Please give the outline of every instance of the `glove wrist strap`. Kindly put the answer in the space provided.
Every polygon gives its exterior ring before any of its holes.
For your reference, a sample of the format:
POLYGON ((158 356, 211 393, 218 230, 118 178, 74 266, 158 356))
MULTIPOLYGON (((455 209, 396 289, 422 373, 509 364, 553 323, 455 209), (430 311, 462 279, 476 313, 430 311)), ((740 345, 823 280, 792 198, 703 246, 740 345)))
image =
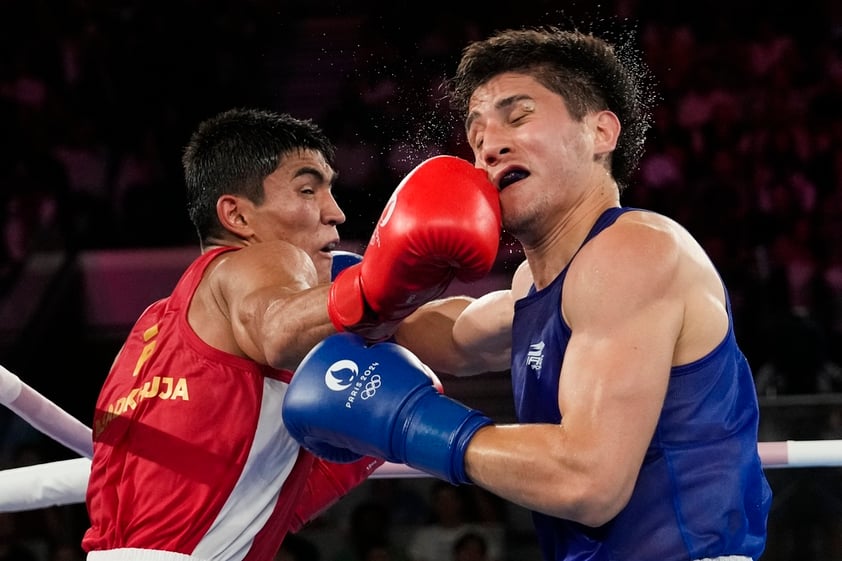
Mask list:
POLYGON ((331 321, 338 332, 343 332, 362 321, 365 314, 366 307, 359 274, 359 265, 354 265, 342 271, 333 282, 330 288, 328 298, 328 313, 331 321))

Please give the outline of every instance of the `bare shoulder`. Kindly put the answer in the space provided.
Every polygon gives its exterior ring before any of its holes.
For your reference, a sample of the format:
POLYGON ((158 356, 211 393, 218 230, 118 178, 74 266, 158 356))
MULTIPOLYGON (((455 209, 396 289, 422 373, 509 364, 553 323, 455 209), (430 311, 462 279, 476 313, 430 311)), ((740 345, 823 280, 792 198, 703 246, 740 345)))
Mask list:
POLYGON ((572 319, 602 317, 615 321, 645 312, 642 317, 654 317, 660 323, 674 322, 678 328, 673 364, 683 364, 699 358, 720 342, 728 327, 724 285, 713 263, 702 247, 684 227, 668 217, 652 212, 639 211, 626 213, 586 245, 571 265, 565 289, 565 312, 572 319))
POLYGON ((512 278, 511 293, 513 300, 517 300, 526 296, 533 283, 533 278, 528 263, 525 259, 517 268, 512 278))
POLYGON ((634 211, 623 214, 612 226, 607 228, 585 245, 571 265, 565 290, 575 291, 583 301, 597 301, 608 294, 633 306, 636 298, 646 301, 657 299, 673 299, 677 301, 685 299, 690 288, 702 285, 708 290, 715 290, 719 283, 719 278, 712 263, 700 245, 685 228, 671 218, 654 212, 634 211))
POLYGON ((208 344, 218 349, 240 356, 246 355, 235 337, 233 326, 236 318, 241 316, 246 309, 263 307, 261 295, 271 291, 287 289, 291 294, 317 285, 317 273, 311 260, 303 251, 285 242, 266 242, 223 253, 210 264, 191 301, 188 316, 189 323, 198 336, 208 344))
POLYGON ((591 253, 593 257, 615 261, 620 265, 627 264, 640 268, 648 265, 654 267, 656 272, 665 268, 689 265, 712 267, 709 259, 700 244, 683 226, 673 219, 659 213, 646 211, 632 211, 624 214, 610 227, 605 229, 583 249, 582 254, 591 253))
POLYGON ((251 245, 235 251, 225 253, 212 264, 206 277, 214 289, 228 292, 233 289, 245 292, 269 285, 284 285, 302 290, 317 285, 317 273, 314 265, 308 255, 302 250, 284 241, 273 241, 251 245))
POLYGON ((619 217, 616 223, 620 225, 636 226, 666 233, 680 237, 687 236, 693 238, 683 225, 674 219, 668 216, 654 211, 640 210, 634 210, 625 213, 619 217))
POLYGON ((211 314, 220 313, 226 317, 230 317, 230 311, 244 300, 266 288, 285 288, 292 292, 296 292, 310 288, 318 284, 315 266, 307 254, 289 243, 280 241, 256 244, 222 254, 211 263, 197 289, 191 305, 191 313, 205 312, 211 314))
POLYGON ((624 276, 623 283, 631 283, 637 278, 646 279, 658 274, 672 275, 679 264, 681 255, 692 238, 674 221, 665 216, 654 213, 633 211, 624 214, 612 225, 601 232, 583 247, 572 264, 569 274, 575 276, 585 273, 588 277, 606 275, 612 276, 619 272, 624 276))

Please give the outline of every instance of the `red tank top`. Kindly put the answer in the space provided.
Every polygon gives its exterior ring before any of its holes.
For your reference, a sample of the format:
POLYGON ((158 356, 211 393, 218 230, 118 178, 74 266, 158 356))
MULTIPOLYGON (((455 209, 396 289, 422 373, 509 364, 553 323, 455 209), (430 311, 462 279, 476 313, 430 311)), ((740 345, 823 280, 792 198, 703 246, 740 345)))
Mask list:
POLYGON ((269 559, 276 552, 288 528, 296 501, 314 461, 289 435, 282 423, 281 404, 292 372, 274 369, 212 348, 199 339, 187 322, 188 305, 210 261, 230 247, 203 253, 187 269, 170 296, 149 306, 138 320, 114 362, 98 398, 94 418, 94 453, 87 495, 87 505, 91 523, 82 544, 86 552, 128 548, 174 552, 211 560, 246 560, 269 559))

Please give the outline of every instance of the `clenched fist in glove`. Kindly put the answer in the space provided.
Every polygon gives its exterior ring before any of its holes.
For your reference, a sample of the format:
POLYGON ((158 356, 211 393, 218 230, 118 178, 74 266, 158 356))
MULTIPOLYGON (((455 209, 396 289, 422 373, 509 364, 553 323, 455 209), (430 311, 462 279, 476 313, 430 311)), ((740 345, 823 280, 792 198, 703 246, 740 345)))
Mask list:
POLYGON ((492 423, 487 416, 444 395, 435 387, 436 380, 427 367, 407 349, 390 342, 367 345, 361 337, 348 333, 341 333, 327 338, 311 350, 294 374, 285 396, 282 411, 284 424, 292 435, 306 450, 332 461, 352 461, 364 455, 406 464, 456 484, 469 482, 464 465, 465 450, 477 430, 492 423))
POLYGON ((394 192, 382 213, 360 263, 349 267, 336 277, 330 291, 328 307, 330 318, 337 330, 358 333, 370 341, 385 340, 392 335, 398 323, 423 304, 440 296, 455 278, 468 282, 480 279, 489 272, 496 258, 501 232, 501 217, 497 190, 484 173, 465 160, 451 156, 437 156, 423 162, 407 175, 394 192))

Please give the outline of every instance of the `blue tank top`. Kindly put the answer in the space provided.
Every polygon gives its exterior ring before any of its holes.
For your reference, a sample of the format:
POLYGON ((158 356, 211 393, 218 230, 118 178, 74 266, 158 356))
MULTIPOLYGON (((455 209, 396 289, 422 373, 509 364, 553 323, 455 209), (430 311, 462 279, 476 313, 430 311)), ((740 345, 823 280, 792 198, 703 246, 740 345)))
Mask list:
MULTIPOLYGON (((595 528, 533 512, 533 520, 545 561, 685 561, 725 555, 742 555, 757 559, 765 548, 767 515, 771 504, 771 491, 763 472, 757 449, 759 412, 752 372, 735 339, 729 301, 729 331, 721 343, 706 356, 690 364, 672 368, 664 406, 629 503, 611 522, 595 528)), ((560 423, 561 417, 557 402, 560 370, 571 331, 561 317, 561 294, 569 263, 554 281, 540 292, 533 289, 515 305, 511 372, 516 412, 520 423, 560 423)), ((614 223, 619 216, 633 208, 611 208, 601 215, 582 245, 614 223)))

